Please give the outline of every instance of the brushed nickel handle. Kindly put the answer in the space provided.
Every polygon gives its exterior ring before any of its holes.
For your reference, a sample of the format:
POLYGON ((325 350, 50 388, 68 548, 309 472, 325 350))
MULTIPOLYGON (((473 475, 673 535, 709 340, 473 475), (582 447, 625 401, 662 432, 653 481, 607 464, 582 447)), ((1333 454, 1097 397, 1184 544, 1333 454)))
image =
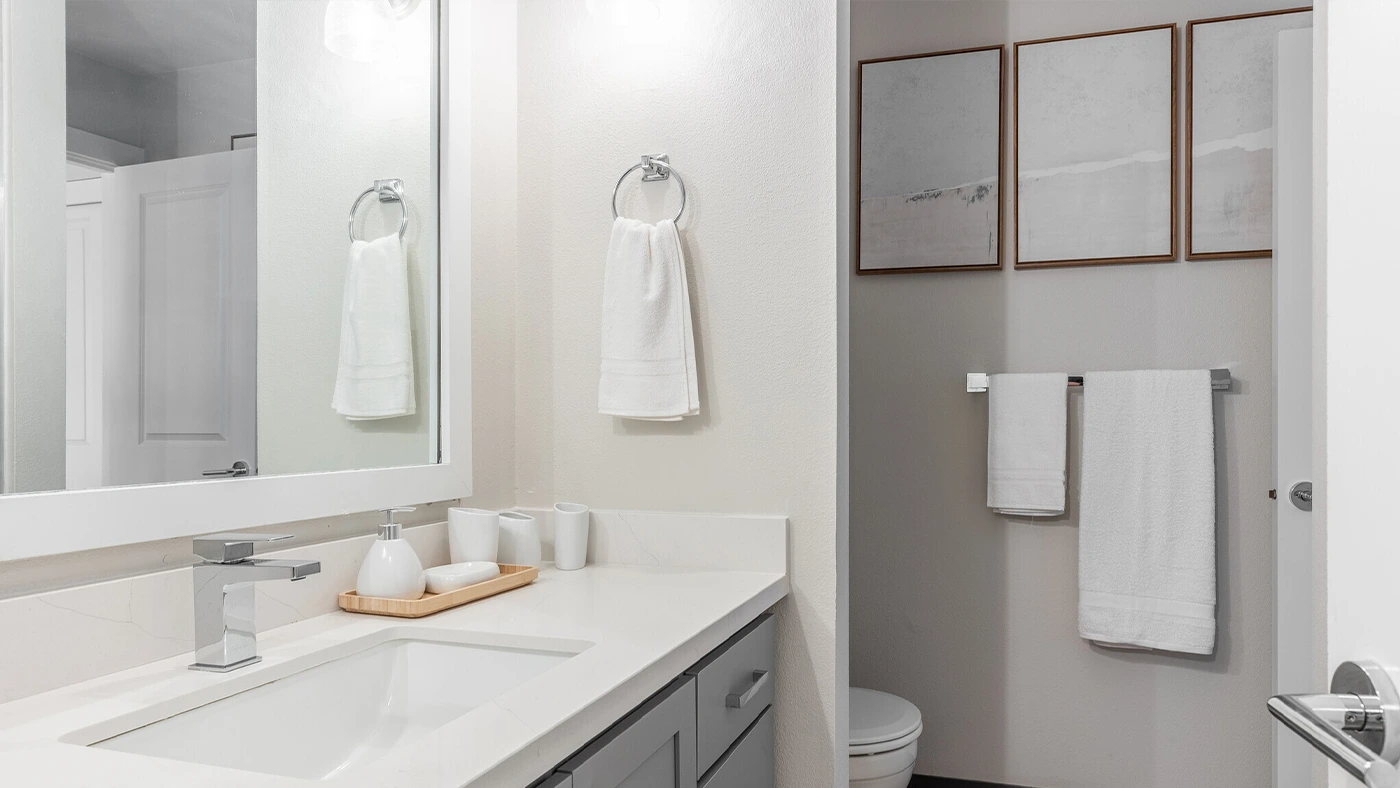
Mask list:
POLYGON ((1400 788, 1400 774, 1393 763, 1400 750, 1395 741, 1400 718, 1400 697, 1385 670, 1373 662, 1343 662, 1334 673, 1330 694, 1279 695, 1268 700, 1268 709, 1275 718, 1369 788, 1400 788))
POLYGON ((735 693, 726 696, 726 707, 740 709, 744 708, 753 698, 769 681, 770 675, 768 671, 756 670, 752 672, 753 682, 749 688, 741 694, 735 693))
POLYGON ((249 475, 250 471, 250 466, 246 461, 238 460, 230 468, 224 469, 220 469, 206 470, 202 472, 202 476, 207 477, 240 477, 249 475))

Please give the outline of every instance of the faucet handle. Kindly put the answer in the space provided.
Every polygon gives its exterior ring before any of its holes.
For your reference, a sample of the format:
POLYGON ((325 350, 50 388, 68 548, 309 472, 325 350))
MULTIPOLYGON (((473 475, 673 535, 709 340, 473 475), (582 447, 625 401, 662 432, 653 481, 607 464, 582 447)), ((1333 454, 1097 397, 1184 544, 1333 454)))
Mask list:
POLYGON ((218 563, 231 563, 250 558, 253 554, 253 546, 255 542, 271 542, 291 539, 294 535, 280 534, 246 533, 218 533, 197 537, 193 541, 195 554, 209 562, 218 563))

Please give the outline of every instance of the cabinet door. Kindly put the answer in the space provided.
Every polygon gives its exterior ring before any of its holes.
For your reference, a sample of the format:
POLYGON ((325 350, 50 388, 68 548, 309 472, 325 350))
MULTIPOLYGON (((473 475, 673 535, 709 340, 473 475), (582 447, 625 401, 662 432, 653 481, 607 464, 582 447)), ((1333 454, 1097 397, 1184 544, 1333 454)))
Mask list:
POLYGON ((574 788, 696 788, 696 723, 694 678, 686 676, 677 680, 633 712, 561 767, 560 771, 572 774, 574 788))

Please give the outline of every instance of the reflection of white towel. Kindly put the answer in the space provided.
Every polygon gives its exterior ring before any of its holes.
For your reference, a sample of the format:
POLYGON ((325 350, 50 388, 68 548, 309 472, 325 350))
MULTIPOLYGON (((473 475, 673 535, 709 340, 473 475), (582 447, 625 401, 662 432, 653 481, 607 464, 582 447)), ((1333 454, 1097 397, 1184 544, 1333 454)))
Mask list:
POLYGON ((1064 513, 1066 478, 1067 395, 1068 379, 1067 373, 993 374, 989 390, 988 466, 987 505, 997 513, 1015 516, 1056 516, 1064 513))
POLYGON ((1209 370, 1090 373, 1085 376, 1084 427, 1079 538, 1080 636, 1107 646, 1138 647, 1196 654, 1212 654, 1215 642, 1216 560, 1213 401, 1209 370))
POLYGON ((655 226, 625 217, 614 221, 604 275, 602 322, 602 353, 599 389, 599 411, 603 414, 642 420, 676 421, 699 413, 699 405, 693 330, 684 260, 674 222, 666 219, 655 226))
POLYGON ((384 419, 415 414, 415 388, 407 269, 399 236, 394 234, 370 241, 352 241, 343 299, 339 363, 332 405, 336 412, 352 420, 384 419))

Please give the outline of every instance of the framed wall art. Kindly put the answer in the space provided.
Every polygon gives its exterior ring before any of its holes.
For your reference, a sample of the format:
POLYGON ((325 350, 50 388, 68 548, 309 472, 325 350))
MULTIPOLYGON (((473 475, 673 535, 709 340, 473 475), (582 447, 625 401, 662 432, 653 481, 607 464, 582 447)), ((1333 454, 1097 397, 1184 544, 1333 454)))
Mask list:
POLYGON ((1188 260, 1269 257, 1273 252, 1273 90, 1275 50, 1279 31, 1312 26, 1311 8, 1295 8, 1286 10, 1191 21, 1187 27, 1187 171, 1186 256, 1188 260))
POLYGON ((1177 258, 1177 113, 1176 24, 1015 43, 1016 264, 1017 268, 1170 261, 1177 258))
POLYGON ((998 269, 1002 259, 1004 45, 863 61, 859 64, 858 117, 859 196, 857 202, 857 274, 998 269))

